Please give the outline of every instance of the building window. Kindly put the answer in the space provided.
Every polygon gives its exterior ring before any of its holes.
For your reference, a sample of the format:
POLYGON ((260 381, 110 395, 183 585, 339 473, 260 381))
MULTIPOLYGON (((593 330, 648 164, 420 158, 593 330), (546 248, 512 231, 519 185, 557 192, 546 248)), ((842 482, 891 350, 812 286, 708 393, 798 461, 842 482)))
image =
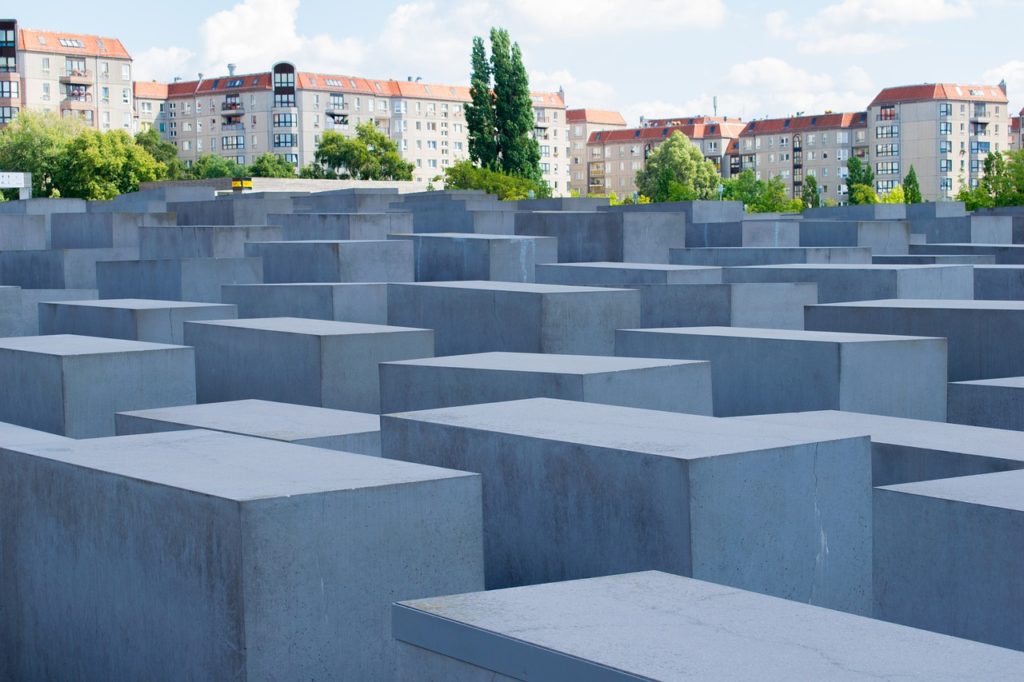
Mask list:
POLYGON ((19 109, 18 107, 0 107, 0 124, 6 124, 11 122, 17 116, 19 109))
POLYGON ((221 138, 221 148, 225 150, 244 149, 245 147, 245 139, 244 135, 239 135, 237 136, 225 136, 221 138))
POLYGON ((291 163, 294 165, 298 165, 298 155, 294 153, 286 153, 281 157, 286 161, 291 163))
POLYGON ((952 141, 948 140, 940 140, 939 145, 939 153, 952 153, 952 141))
POLYGON ((946 178, 940 178, 940 190, 946 192, 950 192, 952 189, 952 178, 944 177, 946 178))
POLYGON ((273 139, 273 144, 275 148, 286 147, 296 147, 296 135, 291 133, 286 133, 282 134, 274 134, 273 139))
POLYGON ((899 125, 890 125, 888 126, 876 126, 876 138, 882 139, 898 137, 899 133, 899 125))
POLYGON ((12 56, 8 57, 0 56, 0 72, 13 72, 17 71, 16 58, 12 56))
POLYGON ((947 121, 941 121, 939 124, 939 135, 950 135, 952 132, 952 123, 947 121))
POLYGON ((273 127, 295 127, 296 123, 296 115, 291 113, 280 114, 276 112, 273 116, 273 127))
MULTIPOLYGON (((19 81, 0 81, 0 98, 14 99, 19 98, 19 88, 20 84, 19 81)), ((47 93, 46 99, 48 99, 48 95, 47 93)), ((47 82, 45 85, 49 85, 47 82)))
POLYGON ((897 120, 896 105, 884 105, 880 107, 877 119, 881 121, 893 121, 897 120))
POLYGON ((952 159, 940 159, 939 164, 939 168, 940 172, 948 172, 952 171, 952 159))
POLYGON ((278 71, 274 73, 273 82, 275 88, 285 87, 286 88, 295 86, 295 72, 290 72, 278 71))
POLYGON ((884 175, 899 174, 899 161, 890 161, 888 162, 880 162, 876 163, 876 175, 884 175))
POLYGON ((130 103, 130 93, 128 88, 122 88, 122 103, 126 104, 130 103))
POLYGON ((274 107, 295 107, 295 94, 274 94, 274 107))
POLYGON ((947 102, 948 103, 939 103, 939 116, 944 117, 952 116, 952 104, 947 102))
POLYGON ((887 144, 880 144, 876 145, 876 156, 882 157, 895 156, 899 155, 899 143, 889 143, 887 144))

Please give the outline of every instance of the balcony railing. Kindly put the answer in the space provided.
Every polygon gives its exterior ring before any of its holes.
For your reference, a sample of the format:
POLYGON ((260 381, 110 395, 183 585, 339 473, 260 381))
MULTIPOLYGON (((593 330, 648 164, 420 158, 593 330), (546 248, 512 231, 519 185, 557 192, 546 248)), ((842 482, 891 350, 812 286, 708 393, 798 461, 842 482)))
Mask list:
POLYGON ((65 69, 59 73, 59 79, 61 82, 84 83, 92 83, 92 73, 87 69, 65 69))
POLYGON ((221 131, 244 131, 245 127, 244 124, 239 122, 240 123, 227 123, 221 125, 221 131))
POLYGON ((226 101, 221 104, 221 108, 222 112, 239 112, 245 109, 240 101, 226 101))

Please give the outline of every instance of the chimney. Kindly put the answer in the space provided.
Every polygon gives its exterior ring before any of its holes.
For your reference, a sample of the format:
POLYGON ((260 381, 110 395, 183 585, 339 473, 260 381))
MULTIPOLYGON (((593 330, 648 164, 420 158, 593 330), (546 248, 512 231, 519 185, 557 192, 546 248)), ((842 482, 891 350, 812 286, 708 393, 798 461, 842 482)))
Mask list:
POLYGON ((198 80, 203 80, 203 76, 204 76, 202 72, 200 72, 196 75, 198 75, 198 80))
POLYGON ((181 81, 182 79, 183 78, 179 76, 175 76, 173 79, 173 82, 176 83, 181 81))
POLYGON ((227 64, 227 65, 229 76, 234 76, 237 68, 237 64, 232 63, 227 64))
POLYGON ((999 87, 1002 91, 1004 95, 1007 95, 1008 88, 1005 79, 1002 79, 998 85, 999 87))

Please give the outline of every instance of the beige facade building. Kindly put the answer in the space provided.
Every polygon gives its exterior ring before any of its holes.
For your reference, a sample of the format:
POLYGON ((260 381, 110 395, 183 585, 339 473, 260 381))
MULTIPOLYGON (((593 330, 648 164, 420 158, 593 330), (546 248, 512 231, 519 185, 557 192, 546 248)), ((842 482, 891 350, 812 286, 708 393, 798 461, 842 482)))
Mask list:
POLYGON ((569 190, 584 196, 590 191, 588 185, 588 161, 587 146, 589 138, 594 132, 623 129, 627 127, 626 122, 619 112, 594 109, 575 109, 565 112, 568 125, 569 144, 566 150, 566 156, 569 160, 570 177, 569 182, 569 190))
POLYGON ((846 175, 848 159, 852 156, 868 159, 866 112, 853 112, 766 119, 748 122, 740 135, 734 156, 733 168, 753 170, 758 180, 782 179, 791 197, 800 197, 806 177, 815 177, 822 201, 831 200, 841 204, 847 201, 846 175))
POLYGON ((613 192, 620 197, 631 195, 637 191, 635 179, 637 173, 644 168, 647 156, 675 132, 680 132, 702 151, 703 155, 714 163, 724 177, 730 176, 729 150, 745 126, 739 119, 704 117, 671 119, 672 125, 661 127, 645 127, 592 132, 587 145, 587 182, 588 194, 607 194, 613 192))
POLYGON ((963 186, 975 187, 983 173, 983 165, 988 152, 1006 151, 1010 119, 1005 86, 942 84, 924 84, 883 89, 868 107, 868 143, 877 192, 883 193, 900 184, 912 165, 916 170, 923 198, 932 201, 953 198, 963 186))
POLYGON ((1024 149, 1024 109, 1022 109, 1018 116, 1012 117, 1010 124, 1010 143, 1011 149, 1018 150, 1024 149))
MULTIPOLYGON (((370 121, 395 141, 403 158, 414 164, 414 179, 424 183, 442 174, 447 167, 469 156, 464 106, 470 100, 468 87, 300 72, 291 64, 281 63, 263 73, 226 76, 169 84, 164 118, 156 122, 164 138, 177 144, 180 158, 189 166, 201 154, 214 153, 248 164, 267 151, 278 155, 299 167, 312 162, 323 133, 329 130, 352 136, 360 123, 370 121)), ((563 93, 534 93, 535 137, 539 141, 543 175, 555 194, 568 194, 569 164, 565 153, 569 143, 563 93)))
POLYGON ((134 132, 144 132, 156 126, 161 119, 168 96, 168 87, 165 83, 138 81, 133 84, 134 102, 134 132))
POLYGON ((65 117, 74 117, 101 131, 119 129, 133 131, 133 78, 131 57, 119 40, 106 37, 18 28, 15 20, 0 21, 0 125, 6 124, 22 109, 53 112, 65 117))

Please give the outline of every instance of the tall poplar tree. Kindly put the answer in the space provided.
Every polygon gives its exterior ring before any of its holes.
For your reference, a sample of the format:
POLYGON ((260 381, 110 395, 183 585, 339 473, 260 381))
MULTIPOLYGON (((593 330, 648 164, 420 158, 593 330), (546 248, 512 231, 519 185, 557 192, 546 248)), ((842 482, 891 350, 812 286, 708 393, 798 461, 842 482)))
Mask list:
POLYGON ((495 108, 491 82, 491 67, 488 61, 483 40, 479 37, 474 37, 472 52, 472 67, 470 92, 471 102, 465 106, 465 116, 467 122, 469 157, 481 167, 494 170, 498 168, 498 151, 495 126, 495 108))
POLYGON ((507 173, 538 181, 542 179, 539 144, 532 133, 536 124, 528 76, 522 60, 522 54, 518 43, 513 43, 511 53, 510 76, 513 99, 513 107, 510 118, 506 125, 506 140, 503 144, 503 164, 507 173))

